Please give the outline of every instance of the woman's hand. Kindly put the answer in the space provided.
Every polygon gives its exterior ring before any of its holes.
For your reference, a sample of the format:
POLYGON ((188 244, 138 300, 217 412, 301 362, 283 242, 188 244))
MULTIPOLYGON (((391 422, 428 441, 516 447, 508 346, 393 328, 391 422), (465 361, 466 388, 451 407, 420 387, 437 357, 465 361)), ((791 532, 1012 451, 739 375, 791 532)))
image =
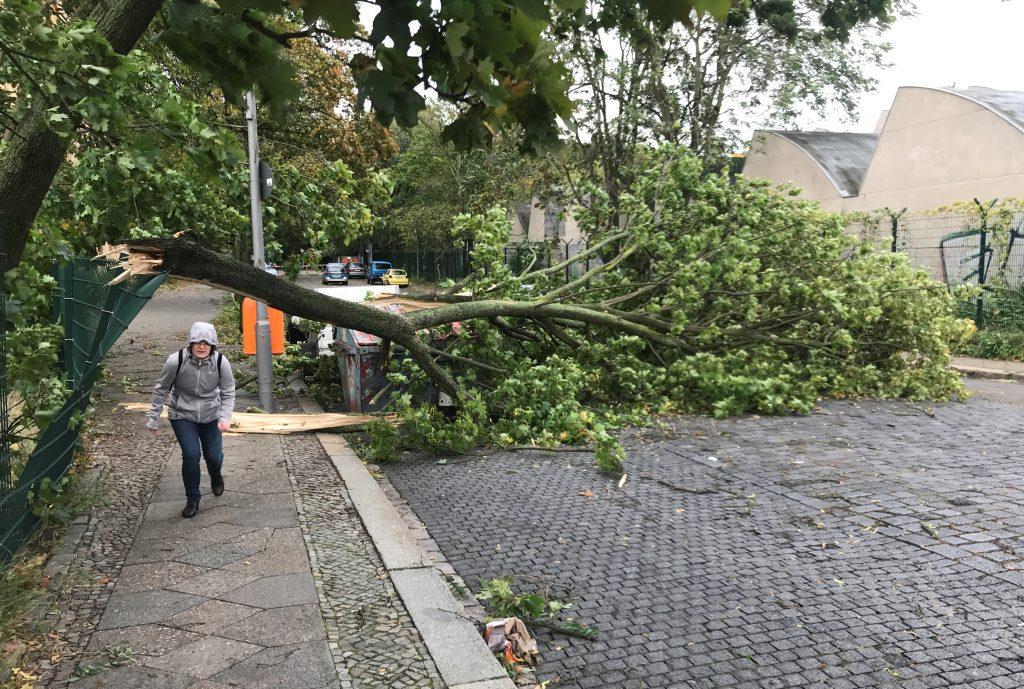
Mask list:
POLYGON ((218 421, 218 429, 223 432, 230 430, 230 423, 226 421, 218 421))

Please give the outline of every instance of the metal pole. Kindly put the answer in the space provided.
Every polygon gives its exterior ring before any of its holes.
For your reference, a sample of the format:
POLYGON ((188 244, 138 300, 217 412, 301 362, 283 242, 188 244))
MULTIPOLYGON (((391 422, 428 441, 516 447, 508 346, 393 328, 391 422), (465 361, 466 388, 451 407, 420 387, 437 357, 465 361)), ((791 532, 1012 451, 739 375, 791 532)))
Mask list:
MULTIPOLYGON (((256 103, 253 91, 249 91, 246 95, 247 110, 246 115, 248 127, 248 151, 250 178, 250 199, 254 266, 261 270, 265 269, 265 255, 259 173, 259 155, 257 134, 256 103)), ((259 398, 261 408, 268 412, 274 412, 273 377, 270 330, 267 303, 257 301, 256 344, 256 357, 259 398)))

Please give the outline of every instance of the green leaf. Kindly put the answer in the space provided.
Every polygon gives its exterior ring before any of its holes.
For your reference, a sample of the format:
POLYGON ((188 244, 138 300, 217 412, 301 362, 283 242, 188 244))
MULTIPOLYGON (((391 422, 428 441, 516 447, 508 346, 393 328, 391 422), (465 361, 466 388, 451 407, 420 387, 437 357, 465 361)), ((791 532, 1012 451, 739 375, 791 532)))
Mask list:
POLYGON ((327 21, 336 34, 342 37, 349 37, 354 34, 359 16, 357 4, 354 0, 300 0, 297 4, 302 8, 307 21, 311 24, 316 20, 321 18, 327 21))
POLYGON ((445 34, 445 41, 450 54, 456 58, 461 57, 465 51, 462 40, 469 31, 470 27, 466 22, 454 22, 447 27, 445 34))
POLYGON ((733 3, 733 0, 693 0, 693 7, 699 12, 707 13, 714 17, 720 21, 724 21, 733 3))

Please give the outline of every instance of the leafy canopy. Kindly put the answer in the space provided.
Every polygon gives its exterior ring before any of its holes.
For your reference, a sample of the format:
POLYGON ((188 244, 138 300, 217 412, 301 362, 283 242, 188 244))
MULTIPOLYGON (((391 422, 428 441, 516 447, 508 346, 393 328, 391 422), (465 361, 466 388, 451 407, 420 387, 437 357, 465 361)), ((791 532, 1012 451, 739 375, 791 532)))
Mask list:
MULTIPOLYGON (((217 78, 229 99, 237 100, 253 83, 271 106, 280 107, 297 93, 290 66, 281 58, 280 47, 296 35, 315 36, 326 41, 352 41, 367 46, 368 52, 354 55, 350 63, 361 97, 369 101, 382 124, 412 127, 425 104, 422 88, 433 89, 443 98, 459 105, 459 116, 445 128, 445 136, 463 147, 487 142, 499 130, 512 123, 522 128, 524 149, 536 149, 555 144, 558 139, 557 118, 567 118, 572 106, 567 94, 570 72, 555 58, 555 46, 544 33, 558 14, 582 10, 581 0, 421 0, 379 3, 370 30, 364 33, 358 25, 360 3, 355 0, 304 0, 293 15, 305 28, 291 32, 274 29, 270 18, 281 11, 280 0, 221 0, 205 3, 175 0, 170 4, 170 23, 161 37, 183 61, 217 78)), ((638 3, 606 0, 606 5, 647 8, 663 27, 707 12, 723 19, 731 0, 644 0, 638 3)))
POLYGON ((435 105, 422 113, 416 127, 399 131, 396 136, 400 149, 388 168, 394 187, 394 194, 382 221, 381 243, 442 248, 472 238, 458 235, 454 223, 456 216, 465 213, 481 213, 497 205, 507 209, 530 198, 539 163, 535 157, 524 155, 518 151, 519 133, 514 127, 499 133, 492 146, 460 150, 443 138, 443 128, 456 117, 451 108, 435 105))
MULTIPOLYGON (((842 216, 824 212, 815 204, 773 191, 766 182, 706 173, 695 158, 669 147, 650 154, 615 212, 602 190, 591 186, 592 206, 576 216, 604 246, 601 265, 567 281, 565 270, 538 269, 517 276, 502 260, 509 224, 501 210, 458 219, 474 236, 474 273, 461 287, 460 314, 473 314, 474 302, 524 305, 506 308, 509 318, 463 319, 459 331, 435 330, 431 336, 444 349, 466 394, 454 423, 447 422, 434 407, 413 405, 413 392, 397 398, 396 409, 405 422, 400 431, 378 425, 371 451, 379 460, 403 444, 461 453, 476 444, 521 445, 590 444, 601 467, 617 470, 624 456, 609 430, 625 422, 641 421, 656 412, 676 411, 714 414, 808 412, 819 397, 947 398, 963 393, 958 375, 949 369, 950 345, 966 337, 973 326, 956 315, 954 296, 899 254, 879 253, 845 232, 842 216), (606 231, 612 211, 626 227, 606 231)), ((395 382, 427 383, 417 369, 408 364, 391 375, 395 382)))

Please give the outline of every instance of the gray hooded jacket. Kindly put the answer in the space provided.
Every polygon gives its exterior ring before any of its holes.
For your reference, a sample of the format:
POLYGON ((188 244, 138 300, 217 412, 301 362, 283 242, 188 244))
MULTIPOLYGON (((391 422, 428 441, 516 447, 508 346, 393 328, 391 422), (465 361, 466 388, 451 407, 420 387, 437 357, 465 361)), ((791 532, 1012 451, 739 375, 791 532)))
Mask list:
MULTIPOLYGON (((214 349, 206 359, 193 357, 190 346, 185 348, 179 370, 179 352, 175 351, 169 356, 153 389, 152 403, 147 426, 152 429, 159 428, 160 418, 165 400, 168 406, 168 418, 173 419, 185 419, 202 424, 217 421, 228 422, 232 416, 235 398, 235 386, 230 363, 214 349)), ((214 326, 208 323, 196 322, 190 327, 188 344, 204 341, 212 345, 218 344, 214 326)))

